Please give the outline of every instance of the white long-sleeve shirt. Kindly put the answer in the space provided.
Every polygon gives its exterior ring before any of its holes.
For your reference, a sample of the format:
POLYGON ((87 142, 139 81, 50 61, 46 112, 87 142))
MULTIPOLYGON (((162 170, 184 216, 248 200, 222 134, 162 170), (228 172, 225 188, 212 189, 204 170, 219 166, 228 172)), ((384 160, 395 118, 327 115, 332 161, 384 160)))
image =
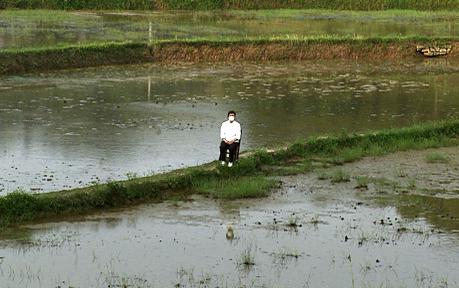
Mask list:
POLYGON ((236 121, 231 122, 228 120, 224 122, 223 122, 221 126, 220 133, 220 137, 222 140, 225 139, 229 141, 236 140, 237 143, 240 140, 241 136, 241 128, 240 124, 236 121))

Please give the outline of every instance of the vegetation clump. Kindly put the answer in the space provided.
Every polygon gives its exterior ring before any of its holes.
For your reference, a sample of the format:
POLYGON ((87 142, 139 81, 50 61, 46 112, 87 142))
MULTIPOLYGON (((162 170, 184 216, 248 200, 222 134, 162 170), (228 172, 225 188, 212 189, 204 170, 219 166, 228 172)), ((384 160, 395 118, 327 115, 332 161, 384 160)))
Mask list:
POLYGON ((449 156, 443 153, 437 152, 432 152, 434 153, 427 154, 425 158, 426 162, 429 163, 448 163, 450 160, 449 156))
POLYGON ((223 199, 227 199, 254 198, 267 196, 270 190, 278 185, 278 181, 261 176, 255 176, 253 177, 245 177, 225 179, 200 179, 193 183, 193 189, 200 193, 210 195, 214 198, 223 199))
POLYGON ((324 172, 326 171, 321 172, 318 176, 318 179, 323 180, 330 179, 332 183, 350 182, 350 175, 346 172, 341 169, 336 169, 338 170, 335 170, 330 173, 324 172))
POLYGON ((350 180, 350 175, 346 172, 340 169, 333 172, 332 175, 331 179, 332 183, 349 182, 350 180))
POLYGON ((455 0, 444 0, 440 1, 432 0, 339 0, 332 1, 326 0, 314 0, 310 1, 298 0, 202 0, 198 1, 194 0, 102 0, 95 1, 91 0, 75 0, 71 1, 51 0, 4 0, 0 2, 0 9, 10 8, 31 9, 55 9, 78 10, 89 10, 93 9, 104 10, 156 10, 160 9, 177 10, 206 10, 229 9, 284 9, 288 8, 301 9, 321 9, 344 10, 376 10, 399 9, 426 10, 455 10, 459 9, 459 3, 455 0))
MULTIPOLYGON (((434 42, 449 43, 456 48, 459 44, 459 37, 446 37, 403 36, 363 38, 355 36, 343 36, 329 35, 309 36, 286 35, 274 36, 221 38, 199 38, 176 40, 158 40, 151 42, 117 42, 49 47, 14 49, 0 49, 0 75, 6 75, 73 68, 92 67, 107 65, 138 64, 151 62, 160 63, 183 63, 247 61, 268 61, 336 59, 402 59, 409 57, 417 57, 413 46, 419 43, 429 43, 434 42)), ((349 162, 359 156, 360 151, 351 149, 342 153, 334 161, 341 162, 349 162)), ((457 57, 456 53, 452 53, 446 57, 457 57)))
POLYGON ((250 245, 241 253, 240 258, 239 264, 246 266, 244 267, 249 267, 255 265, 255 253, 253 247, 250 245))

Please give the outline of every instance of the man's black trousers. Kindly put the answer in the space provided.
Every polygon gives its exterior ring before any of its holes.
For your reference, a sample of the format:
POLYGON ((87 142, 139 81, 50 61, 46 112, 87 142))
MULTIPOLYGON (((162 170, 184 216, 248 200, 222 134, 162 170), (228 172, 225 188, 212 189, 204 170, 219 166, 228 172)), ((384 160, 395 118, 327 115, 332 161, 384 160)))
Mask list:
POLYGON ((233 142, 235 143, 229 144, 228 144, 223 141, 221 141, 220 148, 220 154, 219 161, 225 161, 226 159, 226 152, 228 148, 230 152, 229 158, 229 162, 233 162, 235 157, 235 154, 237 150, 239 143, 233 142))

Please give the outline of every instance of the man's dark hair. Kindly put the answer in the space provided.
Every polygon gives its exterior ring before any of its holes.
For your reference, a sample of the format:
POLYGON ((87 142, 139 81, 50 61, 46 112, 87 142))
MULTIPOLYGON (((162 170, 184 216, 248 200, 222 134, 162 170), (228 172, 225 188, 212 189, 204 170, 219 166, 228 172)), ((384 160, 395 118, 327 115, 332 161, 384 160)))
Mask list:
POLYGON ((231 114, 234 114, 236 117, 236 112, 232 110, 228 112, 227 117, 231 114))

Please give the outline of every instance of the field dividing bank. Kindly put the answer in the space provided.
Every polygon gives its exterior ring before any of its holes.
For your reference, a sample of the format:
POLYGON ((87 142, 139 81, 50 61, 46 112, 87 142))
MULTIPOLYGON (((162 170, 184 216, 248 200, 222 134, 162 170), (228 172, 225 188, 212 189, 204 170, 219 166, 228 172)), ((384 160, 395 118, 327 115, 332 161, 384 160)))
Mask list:
POLYGON ((215 198, 230 199, 252 197, 261 197, 269 194, 269 190, 277 186, 270 176, 306 173, 315 169, 355 161, 366 156, 376 156, 403 150, 459 145, 459 118, 435 122, 430 122, 409 127, 357 134, 347 134, 311 137, 305 141, 300 141, 285 148, 275 149, 273 151, 261 150, 246 153, 233 168, 219 166, 215 161, 203 165, 145 177, 96 185, 84 188, 39 194, 33 194, 17 191, 0 198, 0 227, 10 227, 33 221, 92 213, 101 210, 153 201, 161 201, 177 197, 183 197, 195 193, 200 193, 215 198))
POLYGON ((455 10, 459 9, 459 0, 352 0, 274 0, 202 0, 198 1, 194 0, 131 0, 127 1, 121 0, 76 0, 72 1, 52 0, 2 0, 0 3, 0 9, 10 8, 31 9, 61 9, 72 10, 81 9, 88 10, 92 9, 125 10, 174 10, 178 9, 189 10, 243 9, 277 9, 284 8, 307 9, 361 10, 409 9, 422 10, 455 10))
POLYGON ((423 58, 416 51, 417 45, 435 46, 440 45, 450 45, 453 51, 445 57, 452 59, 458 59, 459 38, 455 37, 434 38, 430 37, 383 37, 373 38, 326 36, 300 37, 293 35, 286 35, 281 37, 232 39, 222 39, 162 40, 149 43, 103 43, 74 46, 50 47, 0 50, 0 75, 7 75, 63 69, 125 64, 134 64, 151 62, 155 63, 206 62, 263 61, 295 61, 321 59, 343 59, 398 60, 410 58, 423 58))

